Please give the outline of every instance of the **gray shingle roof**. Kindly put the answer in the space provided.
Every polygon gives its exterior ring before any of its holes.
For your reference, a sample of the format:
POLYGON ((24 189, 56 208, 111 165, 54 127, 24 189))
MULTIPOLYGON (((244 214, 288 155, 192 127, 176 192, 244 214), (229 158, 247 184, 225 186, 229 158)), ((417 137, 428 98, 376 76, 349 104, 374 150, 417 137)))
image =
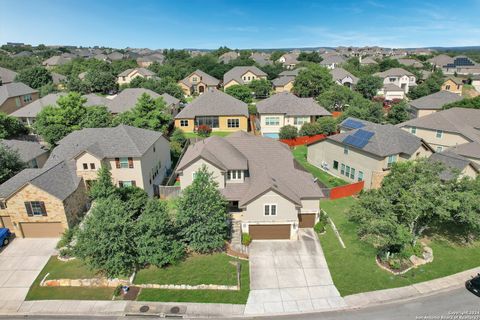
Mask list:
POLYGON ((51 166, 65 160, 71 160, 83 151, 90 151, 97 156, 101 158, 130 157, 141 157, 152 145, 152 144, 163 136, 160 132, 122 125, 112 128, 87 128, 72 132, 58 142, 58 146, 54 148, 45 166, 51 166))
POLYGON ((413 127, 424 128, 434 130, 441 130, 451 132, 458 133, 471 140, 472 141, 480 141, 480 116, 480 110, 476 109, 462 108, 453 108, 437 112, 421 117, 410 120, 397 125, 397 126, 402 127, 408 126, 413 127))
POLYGON ((38 143, 34 142, 19 140, 0 140, 0 144, 1 144, 10 149, 18 151, 20 158, 23 162, 28 162, 34 159, 43 154, 48 152, 48 150, 38 143))
POLYGON ((151 76, 155 76, 155 73, 145 68, 132 68, 124 71, 119 74, 118 77, 124 77, 129 75, 133 72, 135 71, 139 74, 146 77, 151 76))
POLYGON ((285 76, 294 76, 294 77, 298 76, 298 75, 301 70, 305 70, 308 68, 304 67, 300 67, 292 70, 288 70, 282 71, 279 75, 280 77, 285 76))
POLYGON ((416 109, 430 109, 441 110, 443 106, 449 103, 458 101, 464 99, 457 94, 447 91, 440 91, 414 100, 410 101, 410 105, 416 109))
POLYGON ((480 142, 472 142, 464 144, 458 145, 457 145, 447 150, 450 150, 455 153, 469 158, 473 158, 480 159, 480 142))
POLYGON ((441 180, 451 180, 455 175, 455 171, 459 171, 456 173, 459 173, 464 170, 467 166, 471 166, 478 174, 479 166, 470 160, 449 150, 438 153, 433 153, 429 158, 430 161, 442 163, 445 167, 445 168, 440 175, 441 180))
POLYGON ((58 73, 52 72, 51 74, 53 83, 55 84, 59 84, 63 81, 66 81, 67 77, 58 73))
POLYGON ((388 83, 383 86, 384 91, 402 91, 402 92, 405 90, 396 85, 392 83, 388 83))
POLYGON ((279 193, 298 205, 302 204, 301 199, 309 198, 318 199, 321 195, 321 191, 318 185, 314 182, 313 177, 310 173, 299 169, 288 147, 280 142, 272 139, 256 136, 240 131, 223 138, 213 136, 190 146, 185 155, 189 157, 180 160, 179 169, 183 167, 193 160, 200 157, 213 163, 221 163, 220 169, 226 170, 245 169, 245 164, 248 164, 249 177, 245 179, 244 183, 233 185, 228 184, 226 188, 220 191, 230 200, 239 201, 239 205, 243 206, 269 190, 279 193))
POLYGON ((20 82, 13 82, 0 86, 0 105, 2 105, 7 99, 24 95, 39 92, 36 90, 31 88, 25 84, 20 82))
POLYGON ((202 82, 208 86, 217 86, 220 84, 220 80, 219 80, 212 76, 206 73, 201 70, 197 69, 197 70, 193 72, 183 79, 180 81, 184 83, 184 84, 188 86, 192 86, 193 84, 188 81, 189 77, 190 77, 194 74, 198 75, 200 78, 201 82, 202 82))
POLYGON ((341 64, 346 62, 346 60, 343 56, 339 55, 331 55, 326 57, 320 62, 320 65, 341 64))
POLYGON ((247 104, 225 93, 218 90, 212 90, 204 93, 195 99, 182 110, 175 118, 179 119, 184 118, 193 118, 197 116, 244 116, 248 117, 248 108, 247 104))
POLYGON ((13 82, 18 74, 15 72, 11 70, 6 68, 0 67, 0 77, 1 83, 5 84, 13 82))
POLYGON ((267 74, 266 73, 255 66, 238 66, 233 68, 224 74, 224 79, 223 83, 226 84, 231 81, 234 80, 240 84, 244 84, 242 77, 245 73, 249 72, 249 71, 254 74, 258 77, 267 76, 267 74))
POLYGON ((151 90, 142 88, 127 88, 122 91, 114 98, 107 103, 107 107, 111 113, 115 113, 115 114, 127 111, 133 108, 143 93, 150 95, 154 99, 160 98, 160 95, 151 90))
POLYGON ((275 86, 283 86, 295 80, 295 76, 280 76, 272 81, 272 85, 275 86))
POLYGON ((331 74, 334 81, 340 81, 348 77, 350 77, 352 80, 353 84, 355 84, 357 83, 359 79, 349 72, 342 68, 337 68, 329 70, 330 74, 331 74))
POLYGON ((259 114, 284 114, 290 116, 331 116, 331 113, 322 107, 312 98, 300 98, 289 92, 284 92, 275 94, 268 98, 261 101, 256 104, 257 108, 259 114))
POLYGON ((370 57, 365 57, 367 58, 363 58, 360 63, 361 64, 378 64, 374 59, 370 57))
POLYGON ((404 75, 411 76, 415 76, 412 73, 402 68, 392 68, 385 71, 376 73, 373 75, 375 76, 383 78, 393 76, 406 76, 404 75))
POLYGON ((67 63, 71 61, 71 58, 67 58, 62 56, 53 56, 49 58, 45 60, 44 60, 42 64, 46 66, 53 66, 62 65, 67 63))
POLYGON ((161 96, 167 105, 167 106, 176 105, 180 103, 180 100, 174 97, 167 93, 165 93, 161 95, 161 96))
POLYGON ((427 60, 429 62, 434 65, 441 66, 451 63, 453 63, 454 59, 453 58, 449 56, 444 54, 441 54, 427 60))

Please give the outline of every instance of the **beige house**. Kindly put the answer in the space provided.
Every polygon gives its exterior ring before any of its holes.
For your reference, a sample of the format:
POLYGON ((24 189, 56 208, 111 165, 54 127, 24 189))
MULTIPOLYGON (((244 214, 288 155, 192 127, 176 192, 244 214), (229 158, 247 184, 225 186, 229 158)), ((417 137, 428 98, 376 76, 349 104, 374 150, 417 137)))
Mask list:
POLYGON ((298 75, 300 71, 305 69, 307 69, 303 67, 295 69, 282 71, 277 78, 272 81, 272 84, 274 89, 276 93, 287 92, 291 92, 293 88, 294 82, 295 79, 298 75))
POLYGON ((448 149, 447 150, 451 151, 472 161, 479 165, 480 165, 480 142, 475 141, 477 142, 472 142, 455 146, 448 149))
POLYGON ((233 85, 245 85, 249 84, 252 80, 267 79, 267 74, 255 66, 237 66, 228 71, 224 75, 223 85, 225 89, 233 85))
POLYGON ((335 55, 330 55, 324 58, 320 63, 320 65, 325 67, 330 70, 337 68, 340 65, 346 62, 346 59, 341 55, 337 55, 339 54, 335 55))
POLYGON ((20 109, 33 101, 37 100, 39 97, 38 91, 29 87, 25 84, 20 82, 14 82, 6 84, 0 86, 0 112, 10 114, 20 109))
POLYGON ((47 148, 36 142, 25 141, 21 140, 0 140, 0 144, 9 149, 13 150, 17 152, 22 162, 26 163, 29 168, 42 168, 48 158, 49 152, 47 148))
POLYGON ((413 119, 397 125, 399 127, 421 138, 429 144, 436 152, 440 152, 448 148, 453 147, 472 142, 480 141, 480 110, 476 109, 460 108, 453 108, 437 112, 418 118, 413 119))
POLYGON ((459 78, 450 77, 442 84, 441 89, 443 91, 448 91, 454 93, 458 95, 462 95, 463 83, 459 78))
POLYGON ((214 90, 219 88, 221 81, 198 69, 197 70, 188 75, 187 77, 178 82, 179 86, 181 87, 184 92, 185 96, 190 96, 194 94, 201 94, 205 92, 214 90))
POLYGON ((433 151, 422 139, 391 125, 384 125, 369 123, 352 118, 346 118, 347 126, 357 128, 330 136, 323 140, 308 145, 307 158, 309 163, 347 181, 352 182, 365 181, 364 189, 378 189, 384 177, 395 162, 417 159, 421 157, 429 157, 433 151))
POLYGON ((308 123, 315 122, 319 117, 328 116, 332 114, 322 107, 312 98, 300 98, 289 92, 284 92, 282 93, 278 93, 257 103, 257 110, 259 117, 262 135, 273 138, 277 138, 281 128, 287 125, 295 126, 299 130, 304 123, 308 123))
POLYGON ((286 69, 294 69, 299 62, 297 59, 298 59, 300 53, 298 52, 290 52, 292 53, 287 53, 282 55, 277 61, 278 62, 282 64, 286 69))
POLYGON ((128 84, 134 79, 138 77, 148 79, 156 77, 155 73, 145 68, 141 67, 139 68, 128 69, 124 71, 117 76, 117 82, 119 85, 128 84))
POLYGON ((213 136, 189 146, 177 169, 180 180, 180 185, 183 190, 192 183, 196 171, 205 165, 218 184, 219 189, 229 203, 232 222, 239 225, 242 233, 249 233, 254 240, 298 239, 298 228, 312 228, 318 219, 321 191, 311 174, 298 168, 288 147, 278 141, 253 135, 239 131, 224 138, 213 136))
POLYGON ((329 71, 332 76, 333 80, 339 85, 341 85, 345 86, 349 88, 353 88, 357 83, 359 79, 349 72, 342 68, 338 67, 337 68, 331 69, 329 71))
POLYGON ((461 100, 462 100, 462 97, 455 93, 448 91, 440 91, 411 101, 410 102, 410 109, 413 116, 417 118, 431 114, 435 112, 441 111, 445 105, 461 100))
MULTIPOLYGON (((388 84, 397 86, 403 90, 406 95, 410 88, 416 85, 416 79, 415 75, 408 71, 401 68, 392 68, 385 71, 376 73, 373 75, 383 79, 384 87, 388 84)), ((382 95, 384 94, 381 91, 377 94, 382 95)))

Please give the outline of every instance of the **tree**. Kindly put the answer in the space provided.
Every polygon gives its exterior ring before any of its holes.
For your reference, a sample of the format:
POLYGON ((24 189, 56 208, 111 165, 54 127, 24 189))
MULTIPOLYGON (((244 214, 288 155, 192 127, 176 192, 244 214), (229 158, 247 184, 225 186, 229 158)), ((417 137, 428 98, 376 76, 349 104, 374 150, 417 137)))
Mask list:
POLYGON ((398 68, 402 67, 398 60, 389 58, 384 58, 384 59, 380 61, 378 65, 380 69, 381 72, 385 71, 392 68, 398 68))
POLYGON ((388 123, 395 125, 406 121, 410 119, 409 112, 409 108, 408 104, 405 100, 401 100, 399 103, 395 103, 391 108, 388 114, 386 119, 388 123))
POLYGON ((9 148, 0 143, 0 185, 15 175, 22 170, 28 166, 21 160, 19 155, 17 151, 9 148))
POLYGON ((8 115, 0 111, 0 139, 9 139, 21 135, 28 133, 28 129, 24 126, 22 122, 16 118, 8 115))
POLYGON ((267 79, 271 81, 272 80, 278 77, 281 72, 284 71, 283 65, 281 63, 275 62, 274 63, 268 64, 261 66, 261 68, 266 74, 267 72, 267 79))
POLYGON ((317 99, 318 103, 325 108, 330 111, 344 111, 347 107, 351 105, 355 98, 357 99, 361 98, 362 99, 364 98, 358 93, 350 89, 345 86, 331 86, 330 88, 320 94, 317 99))
POLYGON ((180 260, 185 254, 185 248, 183 243, 177 239, 178 231, 169 213, 165 202, 154 199, 150 199, 147 203, 144 211, 138 220, 139 235, 136 239, 136 244, 138 252, 139 265, 151 264, 161 268, 166 265, 172 264, 180 260))
POLYGON ((147 94, 145 92, 138 100, 134 108, 120 114, 114 119, 114 123, 120 123, 141 128, 153 130, 166 133, 169 125, 173 117, 167 112, 166 104, 162 98, 154 99, 147 94))
POLYGON ((79 126, 83 128, 101 128, 110 127, 112 124, 112 115, 105 106, 91 106, 86 108, 86 112, 84 116, 80 121, 79 126))
POLYGON ((85 86, 89 92, 94 92, 109 93, 117 89, 116 76, 109 72, 106 72, 95 69, 88 71, 85 77, 84 82, 85 86))
POLYGON ((18 75, 16 81, 22 82, 31 87, 35 89, 38 89, 43 86, 52 82, 52 76, 48 70, 41 66, 35 66, 22 70, 18 75))
POLYGON ((257 99, 262 98, 267 98, 269 95, 272 88, 271 84, 268 80, 264 79, 254 79, 256 80, 252 80, 248 86, 253 93, 253 94, 257 99))
POLYGON ((337 132, 338 128, 337 122, 335 118, 327 116, 328 117, 320 117, 317 121, 318 125, 319 123, 320 131, 322 134, 329 135, 337 132))
POLYGON ((97 179, 93 183, 90 188, 89 193, 90 197, 94 199, 103 199, 108 198, 114 195, 116 191, 116 189, 112 181, 111 173, 109 169, 106 165, 102 165, 97 174, 97 179))
POLYGON ((436 70, 422 83, 410 89, 408 95, 410 99, 417 99, 424 96, 440 91, 442 85, 444 81, 443 74, 441 70, 436 70))
POLYGON ((171 154, 173 159, 179 159, 180 156, 182 152, 187 139, 186 138, 184 132, 180 128, 176 128, 173 132, 170 138, 170 146, 171 154))
POLYGON ((240 100, 246 103, 248 103, 252 102, 252 95, 251 91, 248 86, 244 85, 232 85, 225 89, 225 93, 229 94, 235 98, 240 100))
POLYGON ((480 109, 480 96, 476 96, 478 97, 471 98, 467 98, 460 100, 456 102, 453 102, 443 106, 443 109, 458 108, 467 108, 480 109))
POLYGON ((277 51, 273 51, 270 56, 270 60, 274 62, 276 62, 280 57, 286 53, 286 51, 282 50, 275 50, 277 51))
POLYGON ((190 249, 196 252, 205 253, 214 251, 223 248, 225 240, 228 238, 229 226, 227 208, 227 202, 219 191, 217 182, 212 177, 212 173, 208 172, 207 166, 204 166, 195 173, 195 177, 191 185, 184 189, 178 201, 178 209, 177 222, 179 229, 179 233, 190 249))
POLYGON ((159 79, 150 78, 148 79, 140 77, 135 77, 130 83, 127 87, 134 88, 143 88, 151 90, 161 95, 162 94, 166 93, 183 101, 185 99, 183 91, 178 85, 173 78, 165 77, 159 80, 159 79))
POLYGON ((287 125, 280 128, 279 137, 281 139, 293 139, 297 138, 298 134, 298 130, 295 126, 289 125, 287 125))
POLYGON ((330 88, 334 83, 331 75, 327 69, 318 65, 309 65, 306 70, 301 70, 298 75, 295 79, 293 87, 293 92, 297 95, 301 97, 316 97, 323 92, 330 88))
POLYGON ((348 117, 356 118, 368 121, 375 123, 382 123, 384 119, 384 115, 383 108, 381 103, 376 103, 362 98, 360 99, 355 99, 352 103, 339 119, 340 122, 348 117))
POLYGON ((317 51, 312 51, 314 52, 301 52, 298 57, 297 60, 300 61, 307 61, 316 63, 320 63, 323 59, 322 58, 317 51))
POLYGON ((135 219, 141 215, 149 198, 147 193, 142 189, 138 187, 134 186, 127 187, 115 188, 116 195, 124 202, 126 210, 131 213, 133 218, 135 219))
POLYGON ((322 129, 319 123, 315 122, 311 123, 304 123, 301 128, 299 132, 299 135, 302 136, 312 136, 317 135, 322 133, 322 129))
POLYGON ((356 87, 355 85, 355 90, 363 95, 363 97, 369 100, 370 100, 376 95, 378 91, 383 85, 383 80, 379 77, 374 76, 370 75, 366 75, 368 76, 361 77, 357 83, 356 87))
POLYGON ((115 197, 97 199, 89 215, 84 220, 83 228, 80 228, 77 235, 77 240, 74 250, 75 255, 83 260, 90 268, 104 272, 106 276, 112 278, 130 275, 137 265, 138 255, 136 244, 136 240, 139 235, 137 229, 136 223, 132 220, 132 215, 125 207, 123 202, 119 199, 115 197))

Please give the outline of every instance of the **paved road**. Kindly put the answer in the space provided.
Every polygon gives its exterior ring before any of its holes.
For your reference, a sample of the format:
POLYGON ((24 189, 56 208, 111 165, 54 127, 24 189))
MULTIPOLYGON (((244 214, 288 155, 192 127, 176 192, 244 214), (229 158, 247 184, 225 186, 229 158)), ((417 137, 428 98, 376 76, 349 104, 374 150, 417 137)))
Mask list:
MULTIPOLYGON (((272 317, 261 317, 255 319, 269 319, 282 320, 287 319, 314 320, 318 319, 327 320, 387 320, 407 320, 438 319, 447 320, 451 319, 464 320, 476 320, 480 319, 480 299, 464 289, 458 289, 453 291, 442 293, 405 302, 390 304, 353 311, 342 311, 313 314, 306 314, 272 317), (455 317, 454 312, 470 312, 477 312, 477 316, 459 316, 455 317)), ((28 319, 43 320, 52 319, 56 320, 71 319, 75 319, 79 320, 95 318, 95 317, 70 316, 66 317, 53 316, 28 316, 28 319)), ((25 316, 0 316, 0 319, 25 319, 25 316)), ((108 317, 102 316, 97 318, 107 320, 126 319, 122 317, 108 317)), ((140 319, 158 319, 158 317, 141 317, 140 319)), ((128 317, 129 320, 138 319, 134 317, 128 317)))

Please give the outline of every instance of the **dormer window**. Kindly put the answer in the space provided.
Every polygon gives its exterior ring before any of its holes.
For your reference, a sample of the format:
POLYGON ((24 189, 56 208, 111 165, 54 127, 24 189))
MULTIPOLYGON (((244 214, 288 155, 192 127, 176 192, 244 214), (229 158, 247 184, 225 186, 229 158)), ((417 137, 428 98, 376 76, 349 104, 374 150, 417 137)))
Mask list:
POLYGON ((227 172, 227 180, 234 181, 238 181, 243 180, 243 171, 241 170, 231 170, 227 172))

